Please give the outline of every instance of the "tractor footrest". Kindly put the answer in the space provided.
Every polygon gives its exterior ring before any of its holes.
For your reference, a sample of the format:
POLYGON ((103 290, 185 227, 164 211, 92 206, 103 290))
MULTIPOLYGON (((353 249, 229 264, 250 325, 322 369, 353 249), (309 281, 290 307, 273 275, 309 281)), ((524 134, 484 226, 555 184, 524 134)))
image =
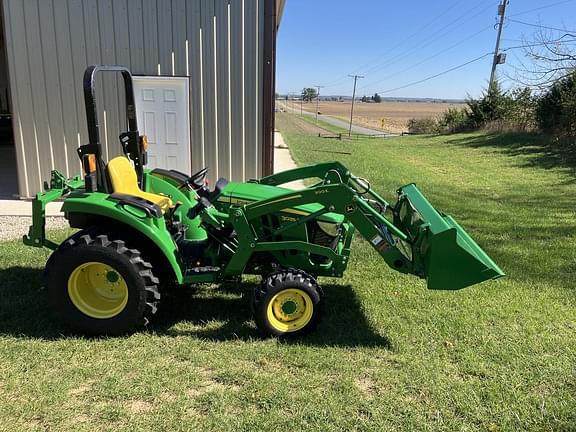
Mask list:
POLYGON ((185 272, 185 276, 204 275, 204 274, 217 273, 220 271, 220 267, 210 266, 202 266, 200 267, 190 267, 186 268, 185 272))

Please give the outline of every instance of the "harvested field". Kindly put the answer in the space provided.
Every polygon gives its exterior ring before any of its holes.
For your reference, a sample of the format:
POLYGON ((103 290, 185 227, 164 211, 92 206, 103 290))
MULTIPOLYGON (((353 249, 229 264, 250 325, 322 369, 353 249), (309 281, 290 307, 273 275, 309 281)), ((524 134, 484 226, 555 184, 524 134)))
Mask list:
MULTIPOLYGON (((389 102, 383 101, 381 104, 356 102, 354 109, 354 123, 371 128, 398 133, 407 130, 406 124, 409 119, 414 118, 418 118, 435 117, 451 107, 462 108, 466 107, 464 103, 418 102, 389 102)), ((319 111, 324 114, 347 120, 349 119, 350 105, 350 101, 341 102, 323 101, 319 103, 319 111)), ((303 109, 311 112, 315 111, 316 105, 313 103, 303 104, 303 109)))

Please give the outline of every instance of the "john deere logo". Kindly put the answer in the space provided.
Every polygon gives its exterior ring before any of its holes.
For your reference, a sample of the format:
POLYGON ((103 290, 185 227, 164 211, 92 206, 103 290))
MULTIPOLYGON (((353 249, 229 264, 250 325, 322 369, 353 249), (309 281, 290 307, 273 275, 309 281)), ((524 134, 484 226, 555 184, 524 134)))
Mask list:
POLYGON ((351 204, 348 204, 345 209, 347 213, 353 213, 355 210, 355 206, 351 204))

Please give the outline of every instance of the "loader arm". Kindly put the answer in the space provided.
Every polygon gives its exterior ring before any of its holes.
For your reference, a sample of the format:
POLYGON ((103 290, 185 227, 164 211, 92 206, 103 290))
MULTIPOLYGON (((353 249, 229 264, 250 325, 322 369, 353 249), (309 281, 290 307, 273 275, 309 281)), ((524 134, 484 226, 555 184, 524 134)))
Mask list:
POLYGON ((297 250, 325 256, 334 262, 335 275, 341 274, 346 266, 349 249, 337 253, 329 248, 300 241, 265 241, 256 235, 258 222, 263 216, 314 203, 321 206, 318 210, 278 228, 269 235, 273 238, 283 232, 303 224, 326 213, 336 213, 344 216, 346 223, 352 224, 392 269, 425 278, 429 289, 457 289, 505 275, 492 260, 452 218, 436 210, 412 183, 397 190, 398 200, 393 206, 371 189, 369 182, 353 175, 340 163, 332 162, 290 170, 252 182, 270 185, 278 185, 296 180, 314 177, 322 179, 320 183, 304 189, 288 191, 270 198, 238 206, 233 206, 230 216, 221 215, 221 223, 232 223, 241 243, 223 272, 232 274, 242 270, 254 252, 265 251, 297 250))
POLYGON ((338 162, 329 162, 306 166, 305 166, 288 170, 258 179, 249 180, 250 182, 273 186, 277 186, 297 180, 302 180, 312 178, 324 179, 329 172, 338 173, 342 181, 344 182, 348 180, 351 174, 345 166, 338 162))

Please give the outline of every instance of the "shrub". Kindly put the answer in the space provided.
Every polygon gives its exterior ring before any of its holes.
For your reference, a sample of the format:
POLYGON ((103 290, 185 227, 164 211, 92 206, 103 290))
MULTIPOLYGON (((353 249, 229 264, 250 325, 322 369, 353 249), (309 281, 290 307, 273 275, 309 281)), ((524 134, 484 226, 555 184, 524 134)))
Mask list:
POLYGON ((467 98, 468 111, 467 114, 469 122, 467 126, 471 129, 478 128, 484 128, 495 131, 504 132, 523 132, 535 130, 536 125, 535 114, 536 102, 529 88, 518 88, 511 91, 503 91, 496 81, 493 86, 489 87, 479 99, 467 98))
POLYGON ((502 90, 498 82, 496 82, 486 90, 481 98, 479 99, 468 98, 466 102, 468 106, 468 117, 472 128, 480 128, 490 122, 504 118, 507 110, 510 104, 509 96, 504 92, 502 90))
POLYGON ((518 88, 510 91, 510 103, 506 111, 504 119, 509 126, 509 131, 513 131, 526 132, 536 130, 536 100, 529 88, 518 88))
POLYGON ((571 74, 555 82, 549 90, 542 95, 537 101, 536 116, 538 124, 543 132, 555 134, 561 137, 576 137, 576 72, 572 72, 571 74))
POLYGON ((438 132, 438 123, 436 119, 432 118, 411 118, 407 123, 408 131, 412 134, 433 134, 438 132))
POLYGON ((470 124, 470 120, 468 116, 468 112, 464 109, 453 108, 449 108, 442 113, 437 122, 438 124, 438 131, 445 133, 454 133, 459 132, 466 131, 471 129, 470 124))

